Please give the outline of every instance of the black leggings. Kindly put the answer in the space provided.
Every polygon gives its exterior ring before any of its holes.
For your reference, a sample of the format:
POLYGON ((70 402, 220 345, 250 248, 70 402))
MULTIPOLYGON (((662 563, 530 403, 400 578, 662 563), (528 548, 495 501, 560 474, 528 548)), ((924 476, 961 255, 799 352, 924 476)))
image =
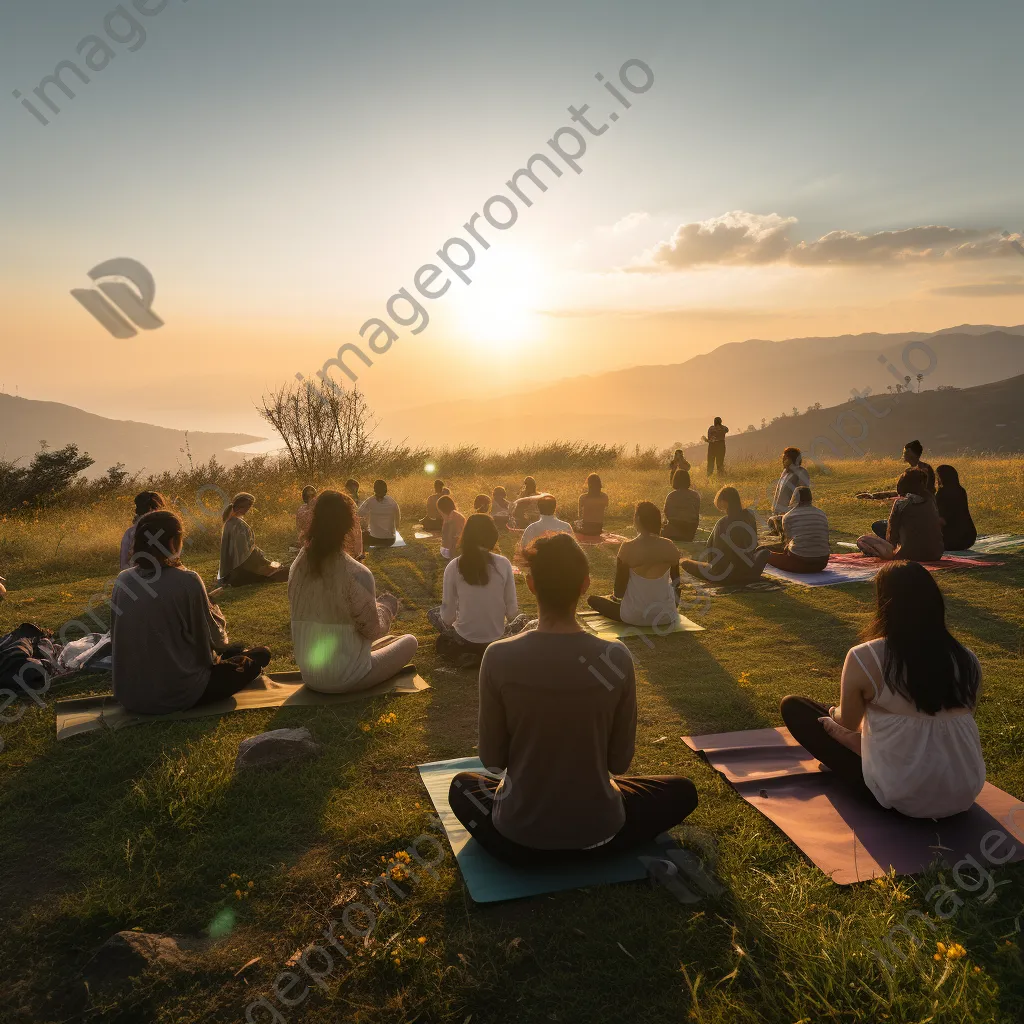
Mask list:
POLYGON ((236 568, 227 576, 227 583, 232 587, 254 584, 264 584, 282 582, 287 582, 289 576, 290 566, 281 566, 268 575, 256 573, 244 568, 236 568))
POLYGON ((221 660, 211 668, 210 678, 205 690, 193 706, 198 706, 216 702, 232 696, 258 679, 270 661, 271 653, 265 646, 244 650, 242 654, 221 660))
POLYGON ((697 789, 689 779, 675 776, 617 777, 615 781, 621 794, 625 811, 625 823, 611 841, 592 849, 537 849, 521 845, 506 838, 494 827, 492 815, 495 791, 500 780, 475 772, 461 772, 453 778, 449 791, 449 805, 460 822, 488 853, 508 863, 519 866, 541 865, 619 853, 630 847, 648 842, 681 822, 696 808, 698 801, 697 789))
POLYGON ((587 598, 587 603, 591 609, 608 618, 617 621, 621 621, 621 602, 612 598, 594 595, 587 598))
POLYGON ((877 804, 877 800, 864 782, 862 757, 828 734, 819 718, 828 717, 829 708, 806 697, 789 695, 782 700, 780 709, 784 723, 796 740, 814 757, 828 768, 843 785, 868 801, 877 804))
POLYGON ((368 531, 363 530, 363 540, 364 548, 369 547, 388 547, 393 546, 397 538, 396 537, 386 538, 377 538, 372 536, 368 531))

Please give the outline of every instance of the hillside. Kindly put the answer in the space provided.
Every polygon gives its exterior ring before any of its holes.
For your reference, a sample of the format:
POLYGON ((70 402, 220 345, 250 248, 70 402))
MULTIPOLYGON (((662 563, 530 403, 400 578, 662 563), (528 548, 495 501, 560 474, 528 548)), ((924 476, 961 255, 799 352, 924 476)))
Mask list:
MULTIPOLYGON (((992 452, 1024 452, 1024 373, 1003 381, 960 390, 926 391, 895 396, 887 394, 871 396, 864 403, 853 401, 778 421, 752 433, 729 434, 728 451, 730 458, 775 455, 790 444, 823 458, 856 456, 860 454, 898 456, 907 440, 919 439, 925 447, 928 462, 942 454, 992 452)), ((704 458, 706 446, 700 445, 689 448, 688 455, 695 464, 704 458)))
MULTIPOLYGON (((11 460, 30 458, 39 448, 39 442, 44 439, 52 450, 73 442, 96 461, 86 476, 100 476, 110 466, 122 461, 129 472, 142 471, 156 473, 187 465, 185 432, 132 421, 113 420, 59 403, 31 400, 0 393, 0 459, 11 460)), ((229 466, 243 458, 227 449, 260 440, 250 434, 188 432, 188 447, 195 463, 206 462, 212 455, 229 466)))
POLYGON ((415 438, 417 443, 442 444, 463 442, 468 438, 485 447, 502 449, 558 437, 584 437, 591 441, 662 446, 699 437, 716 414, 737 429, 819 402, 829 407, 845 401, 853 388, 881 393, 895 378, 880 357, 893 365, 901 376, 935 364, 924 385, 930 390, 942 385, 972 387, 1024 373, 1024 326, 1001 328, 964 325, 934 333, 868 334, 769 341, 757 339, 723 345, 709 353, 675 364, 633 367, 603 374, 565 379, 532 391, 484 401, 466 400, 425 405, 389 415, 381 425, 382 434, 393 439, 415 438), (905 367, 905 351, 912 367, 905 367))

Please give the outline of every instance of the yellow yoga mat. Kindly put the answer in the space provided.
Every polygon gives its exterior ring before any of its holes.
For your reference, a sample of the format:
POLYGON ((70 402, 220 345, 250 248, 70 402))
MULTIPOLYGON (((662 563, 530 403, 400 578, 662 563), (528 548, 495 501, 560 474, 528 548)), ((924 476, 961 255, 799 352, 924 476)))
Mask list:
POLYGON ((610 619, 592 610, 578 612, 579 618, 586 629, 605 639, 620 639, 634 635, 665 636, 675 632, 704 631, 704 627, 681 615, 679 624, 670 629, 660 626, 656 628, 651 626, 637 626, 610 619))
POLYGON ((115 701, 113 695, 99 695, 56 702, 56 736, 58 740, 104 728, 115 729, 146 723, 187 720, 221 715, 241 710, 342 704, 389 694, 416 694, 430 687, 411 665, 393 678, 372 688, 354 692, 330 694, 313 691, 302 685, 299 672, 281 673, 262 677, 252 686, 224 700, 165 715, 147 715, 131 713, 115 701))

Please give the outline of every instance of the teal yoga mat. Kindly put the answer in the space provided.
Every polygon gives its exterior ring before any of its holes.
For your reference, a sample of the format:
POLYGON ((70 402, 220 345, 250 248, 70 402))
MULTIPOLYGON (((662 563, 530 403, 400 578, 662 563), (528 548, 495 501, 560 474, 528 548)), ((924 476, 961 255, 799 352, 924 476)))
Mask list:
POLYGON ((482 762, 476 757, 433 762, 418 766, 424 784, 445 830, 471 898, 478 903, 488 903, 529 897, 552 892, 646 879, 647 871, 640 857, 661 857, 677 844, 664 834, 658 841, 637 847, 627 853, 562 865, 526 869, 509 866, 488 854, 469 834, 451 811, 448 801, 449 787, 454 776, 463 771, 483 771, 482 762))

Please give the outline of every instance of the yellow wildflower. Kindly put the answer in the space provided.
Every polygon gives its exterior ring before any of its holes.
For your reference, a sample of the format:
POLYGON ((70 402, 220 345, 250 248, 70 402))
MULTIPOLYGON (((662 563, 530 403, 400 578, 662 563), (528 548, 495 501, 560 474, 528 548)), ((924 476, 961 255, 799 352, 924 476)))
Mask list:
POLYGON ((422 945, 426 943, 428 941, 427 940, 426 936, 419 936, 417 940, 418 943, 422 945))
POLYGON ((962 958, 966 955, 966 949, 961 945, 957 943, 953 943, 948 949, 946 954, 948 959, 954 960, 962 958))

